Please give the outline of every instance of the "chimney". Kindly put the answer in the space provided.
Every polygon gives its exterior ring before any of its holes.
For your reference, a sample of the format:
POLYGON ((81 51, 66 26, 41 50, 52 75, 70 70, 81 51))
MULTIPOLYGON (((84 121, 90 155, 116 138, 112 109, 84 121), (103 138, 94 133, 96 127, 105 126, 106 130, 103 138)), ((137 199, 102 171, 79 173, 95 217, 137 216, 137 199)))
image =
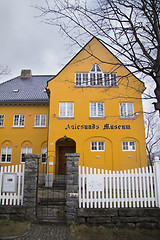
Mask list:
POLYGON ((32 77, 32 73, 30 69, 26 70, 24 68, 21 72, 21 76, 19 77, 24 78, 31 78, 32 77))

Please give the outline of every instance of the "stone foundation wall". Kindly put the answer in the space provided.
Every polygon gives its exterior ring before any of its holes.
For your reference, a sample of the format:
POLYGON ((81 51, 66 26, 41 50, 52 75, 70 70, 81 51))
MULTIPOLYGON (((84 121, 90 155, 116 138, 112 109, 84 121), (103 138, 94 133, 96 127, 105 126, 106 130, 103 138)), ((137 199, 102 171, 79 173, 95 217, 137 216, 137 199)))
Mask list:
POLYGON ((160 228, 160 209, 158 208, 136 208, 116 209, 84 209, 82 208, 77 210, 77 222, 78 224, 99 225, 103 225, 107 227, 114 227, 133 228, 137 228, 135 227, 142 228, 160 228))

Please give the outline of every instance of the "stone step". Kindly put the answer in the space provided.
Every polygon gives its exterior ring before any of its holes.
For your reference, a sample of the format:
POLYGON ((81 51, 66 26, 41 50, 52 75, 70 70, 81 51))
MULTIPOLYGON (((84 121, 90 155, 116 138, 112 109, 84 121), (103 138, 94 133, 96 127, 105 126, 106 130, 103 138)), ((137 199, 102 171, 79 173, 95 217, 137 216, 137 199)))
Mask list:
POLYGON ((66 184, 63 184, 58 182, 54 182, 53 185, 52 189, 53 187, 53 191, 58 190, 66 190, 66 184))
POLYGON ((38 202, 40 205, 48 205, 46 206, 50 205, 57 206, 64 205, 62 206, 66 205, 66 198, 40 198, 38 202))
POLYGON ((55 218, 45 217, 46 218, 42 217, 39 217, 37 221, 39 223, 45 224, 50 223, 57 224, 57 225, 61 224, 59 225, 65 224, 66 226, 67 220, 66 218, 53 219, 55 218))

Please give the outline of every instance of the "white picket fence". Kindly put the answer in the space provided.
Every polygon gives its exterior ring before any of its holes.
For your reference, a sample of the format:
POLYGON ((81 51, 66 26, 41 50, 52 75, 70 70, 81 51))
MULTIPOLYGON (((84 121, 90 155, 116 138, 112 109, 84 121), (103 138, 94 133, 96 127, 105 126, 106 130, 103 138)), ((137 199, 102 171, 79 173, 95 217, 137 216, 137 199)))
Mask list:
POLYGON ((136 170, 138 169, 117 172, 113 171, 113 172, 105 170, 95 169, 84 167, 79 166, 79 208, 116 208, 139 207, 160 207, 160 185, 158 186, 160 182, 160 161, 158 161, 157 165, 136 170))
POLYGON ((0 205, 23 205, 23 201, 24 183, 24 169, 25 165, 11 165, 13 166, 9 166, 1 167, 0 172, 0 205))

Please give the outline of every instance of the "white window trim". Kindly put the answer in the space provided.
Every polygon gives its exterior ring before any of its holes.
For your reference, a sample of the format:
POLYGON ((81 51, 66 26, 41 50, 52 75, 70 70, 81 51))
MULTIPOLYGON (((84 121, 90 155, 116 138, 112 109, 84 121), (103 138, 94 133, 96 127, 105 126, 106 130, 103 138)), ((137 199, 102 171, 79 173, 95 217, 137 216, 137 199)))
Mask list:
POLYGON ((22 148, 24 149, 25 148, 26 152, 25 150, 25 154, 28 154, 28 148, 31 148, 31 153, 29 154, 32 154, 32 147, 25 147, 21 147, 21 152, 20 161, 21 163, 25 163, 26 162, 22 161, 22 148))
POLYGON ((90 118, 104 118, 105 117, 104 106, 104 102, 90 102, 89 106, 90 108, 90 118), (103 116, 98 116, 98 103, 102 103, 103 105, 103 116), (96 104, 96 116, 92 116, 91 107, 92 104, 96 104))
POLYGON ((0 116, 3 116, 3 125, 0 125, 0 128, 3 128, 4 126, 4 121, 5 115, 4 114, 0 114, 0 116))
POLYGON ((46 114, 35 114, 34 127, 35 128, 45 128, 46 126, 46 114), (40 118, 39 125, 36 125, 36 117, 37 115, 41 117, 40 118), (41 125, 41 122, 42 116, 45 116, 45 125, 41 125))
POLYGON ((24 128, 25 124, 25 115, 23 114, 14 114, 13 123, 13 127, 16 128, 24 128), (16 116, 18 115, 19 116, 18 121, 18 125, 14 125, 15 117, 16 116), (21 116, 24 116, 24 125, 20 125, 20 120, 21 116))
POLYGON ((124 141, 122 143, 122 150, 125 151, 136 151, 136 141, 124 141), (123 143, 125 142, 129 142, 128 143, 129 148, 128 149, 124 149, 123 147, 123 143), (131 142, 134 142, 135 144, 135 149, 131 149, 129 145, 131 142))
POLYGON ((59 117, 57 118, 65 119, 66 118, 71 119, 69 118, 73 119, 74 117, 74 102, 59 102, 59 117), (68 103, 72 103, 73 104, 72 108, 73 106, 73 110, 72 115, 68 116, 67 117, 68 103), (60 115, 61 103, 65 103, 66 107, 65 105, 65 116, 62 116, 60 115))
POLYGON ((119 103, 120 111, 120 118, 123 119, 134 119, 135 118, 134 113, 134 103, 132 102, 121 102, 119 103), (121 104, 125 104, 126 116, 121 115, 121 104), (128 104, 131 103, 132 105, 133 115, 129 115, 128 112, 128 104))
POLYGON ((91 152, 104 152, 105 151, 105 141, 95 141, 91 141, 91 152), (104 145, 104 149, 103 150, 99 150, 99 145, 98 144, 101 142, 103 142, 104 143, 103 147, 104 145), (92 144, 93 142, 97 144, 97 149, 98 150, 92 150, 92 144))
POLYGON ((1 147, 1 163, 11 163, 12 162, 12 147, 5 147, 1 147), (7 159, 7 154, 8 148, 10 148, 11 150, 11 161, 8 162, 7 159), (6 149, 5 154, 5 161, 2 161, 2 148, 5 148, 6 149))

